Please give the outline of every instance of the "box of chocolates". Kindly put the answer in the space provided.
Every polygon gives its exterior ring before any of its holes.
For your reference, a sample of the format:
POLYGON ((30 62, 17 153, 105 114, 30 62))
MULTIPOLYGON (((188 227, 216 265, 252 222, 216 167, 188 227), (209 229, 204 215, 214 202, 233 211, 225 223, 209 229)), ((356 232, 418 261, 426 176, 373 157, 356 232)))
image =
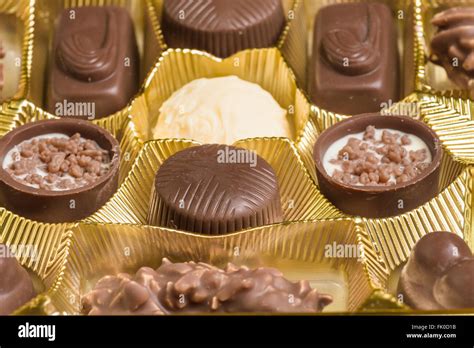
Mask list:
POLYGON ((308 314, 474 314, 474 236, 472 232, 474 133, 471 72, 474 68, 474 2, 465 1, 211 0, 22 1, 0 3, 0 315, 21 314, 57 315, 308 314))

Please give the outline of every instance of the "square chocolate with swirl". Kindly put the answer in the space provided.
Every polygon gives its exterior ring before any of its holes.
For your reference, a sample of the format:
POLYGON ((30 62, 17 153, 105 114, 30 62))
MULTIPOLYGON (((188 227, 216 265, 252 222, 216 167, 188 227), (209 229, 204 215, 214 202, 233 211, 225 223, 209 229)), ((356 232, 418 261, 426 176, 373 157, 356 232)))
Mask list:
POLYGON ((110 115, 126 106, 130 100, 138 90, 138 71, 139 59, 137 45, 132 21, 127 11, 122 8, 112 6, 94 7, 67 8, 61 15, 55 33, 49 75, 47 99, 47 111, 62 117, 72 116, 80 118, 100 118, 110 115), (88 111, 93 110, 93 115, 89 112, 83 115, 76 112, 84 108, 69 108, 69 105, 86 105, 88 111))
POLYGON ((398 58, 395 29, 391 11, 387 5, 375 3, 354 3, 331 5, 323 8, 318 12, 315 23, 312 60, 310 64, 310 93, 312 100, 320 107, 337 113, 351 115, 370 112, 377 112, 381 110, 381 104, 389 100, 398 101, 399 97, 399 81, 398 58))

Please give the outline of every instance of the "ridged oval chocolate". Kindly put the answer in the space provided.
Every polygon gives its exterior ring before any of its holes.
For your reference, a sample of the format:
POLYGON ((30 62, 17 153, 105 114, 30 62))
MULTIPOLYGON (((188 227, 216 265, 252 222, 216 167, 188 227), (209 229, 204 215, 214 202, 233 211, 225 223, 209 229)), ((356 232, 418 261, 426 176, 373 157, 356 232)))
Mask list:
POLYGON ((186 149, 177 153, 166 160, 157 172, 148 217, 148 222, 153 225, 206 234, 223 234, 282 221, 282 211, 276 174, 268 163, 254 153, 255 161, 233 161, 230 156, 240 153, 242 157, 252 153, 247 150, 225 145, 203 145, 186 149))
POLYGON ((189 48, 202 50, 223 58, 245 49, 270 47, 276 43, 281 33, 285 23, 285 16, 281 0, 190 0, 164 0, 163 11, 162 28, 166 43, 173 48, 189 48))

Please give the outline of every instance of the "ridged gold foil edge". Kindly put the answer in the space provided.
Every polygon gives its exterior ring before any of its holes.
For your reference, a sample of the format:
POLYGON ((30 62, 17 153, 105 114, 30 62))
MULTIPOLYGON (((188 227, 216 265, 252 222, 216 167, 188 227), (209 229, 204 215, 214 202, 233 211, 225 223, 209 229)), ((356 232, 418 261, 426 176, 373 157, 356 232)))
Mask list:
MULTIPOLYGON (((59 272, 53 286, 36 300, 38 305, 23 309, 21 315, 32 311, 54 314, 80 314, 82 294, 102 276, 119 272, 133 272, 142 266, 158 267, 162 257, 167 257, 174 261, 196 261, 207 262, 222 266, 229 261, 245 264, 267 265, 277 267, 283 263, 297 261, 309 266, 324 265, 344 272, 348 288, 348 313, 374 309, 374 304, 368 299, 379 298, 380 289, 379 285, 387 275, 384 265, 376 261, 376 253, 370 249, 371 245, 368 235, 349 219, 333 219, 322 221, 286 223, 257 228, 224 236, 202 236, 149 226, 97 224, 80 224, 75 228, 72 240, 68 247, 68 257, 61 272, 59 272), (364 253, 361 259, 352 258, 348 259, 329 258, 325 256, 324 246, 334 242, 344 244, 363 245, 364 253), (234 254, 237 246, 240 254, 234 254), (125 257, 124 250, 131 251, 125 257)), ((393 299, 385 293, 383 301, 379 300, 377 305, 379 309, 393 309, 393 299)))
MULTIPOLYGON (((318 190, 305 167, 294 144, 286 138, 257 138, 237 142, 235 146, 254 150, 272 166, 276 173, 280 189, 281 200, 284 214, 284 220, 289 221, 313 219, 336 218, 345 216, 326 200, 318 190)), ((97 212, 85 220, 89 222, 106 223, 147 224, 148 207, 150 203, 150 197, 156 173, 162 162, 175 153, 188 147, 199 145, 191 140, 166 139, 146 142, 134 163, 129 174, 115 195, 97 212)))
MULTIPOLYGON (((141 4, 132 0, 59 0, 54 2, 44 2, 41 9, 55 9, 76 7, 91 6, 110 6, 114 5, 127 8, 131 11, 138 7, 142 6, 143 10, 143 16, 139 15, 139 23, 134 21, 136 37, 144 39, 140 46, 142 53, 140 63, 140 71, 141 81, 145 81, 156 61, 161 55, 163 48, 160 42, 154 42, 157 40, 158 24, 152 4, 150 0, 142 0, 146 2, 141 4), (141 31, 136 27, 143 27, 141 31), (147 33, 147 28, 152 33, 147 33), (149 50, 154 50, 150 54, 149 50), (147 69, 147 71, 142 70, 147 69)), ((114 113, 105 117, 99 119, 93 120, 93 122, 107 129, 117 136, 116 131, 120 130, 127 115, 131 104, 140 94, 143 88, 143 82, 136 93, 127 104, 126 106, 114 113)), ((34 88, 43 88, 41 93, 28 94, 28 99, 33 103, 39 103, 43 104, 43 100, 35 100, 39 98, 44 99, 44 91, 46 88, 46 78, 42 77, 43 84, 34 88)), ((31 58, 28 65, 29 72, 33 67, 43 69, 45 74, 48 70, 47 66, 47 60, 39 65, 41 66, 35 66, 35 59, 31 58)), ((31 40, 30 44, 34 56, 41 54, 40 48, 45 49, 45 47, 37 47, 39 42, 31 40), (37 44, 34 48, 34 44, 37 44)), ((46 22, 54 26, 54 19, 48 18, 46 22)), ((47 114, 49 119, 55 117, 43 110, 42 113, 47 114)), ((40 11, 37 5, 33 11, 40 11)), ((47 17, 52 14, 40 14, 47 17)), ((46 54, 50 55, 48 46, 46 54)), ((35 106, 39 109, 44 105, 35 106)), ((37 24, 35 29, 38 30, 39 24, 37 24)), ((29 0, 33 2, 37 0, 29 0)))
MULTIPOLYGON (((10 212, 3 208, 0 208, 0 243, 10 246, 30 246, 35 248, 36 255, 37 259, 33 259, 29 255, 17 255, 18 260, 21 265, 33 273, 40 279, 43 286, 46 290, 50 289, 55 281, 58 274, 62 272, 64 263, 68 255, 67 250, 67 246, 72 236, 72 228, 77 225, 74 223, 52 224, 42 223, 26 219, 10 212)), ((36 298, 24 305, 25 308, 37 308, 36 298)))
POLYGON ((0 13, 16 15, 15 16, 23 22, 23 34, 21 54, 21 68, 19 81, 17 90, 13 96, 2 103, 7 103, 12 100, 18 100, 26 97, 29 89, 29 81, 31 73, 31 64, 33 52, 34 25, 35 23, 35 4, 36 0, 5 0, 0 3, 0 13))

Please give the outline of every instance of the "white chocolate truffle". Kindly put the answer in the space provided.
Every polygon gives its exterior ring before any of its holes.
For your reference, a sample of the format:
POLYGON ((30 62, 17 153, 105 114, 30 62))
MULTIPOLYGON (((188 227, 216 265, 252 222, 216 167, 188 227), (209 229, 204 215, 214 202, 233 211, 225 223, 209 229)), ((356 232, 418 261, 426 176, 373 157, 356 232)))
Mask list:
POLYGON ((286 116, 286 110, 280 107, 271 94, 256 84, 242 80, 235 76, 229 76, 208 79, 204 78, 194 80, 175 92, 162 106, 157 124, 153 131, 154 139, 167 138, 187 138, 203 143, 231 144, 241 139, 257 137, 291 137, 290 126, 286 116))

